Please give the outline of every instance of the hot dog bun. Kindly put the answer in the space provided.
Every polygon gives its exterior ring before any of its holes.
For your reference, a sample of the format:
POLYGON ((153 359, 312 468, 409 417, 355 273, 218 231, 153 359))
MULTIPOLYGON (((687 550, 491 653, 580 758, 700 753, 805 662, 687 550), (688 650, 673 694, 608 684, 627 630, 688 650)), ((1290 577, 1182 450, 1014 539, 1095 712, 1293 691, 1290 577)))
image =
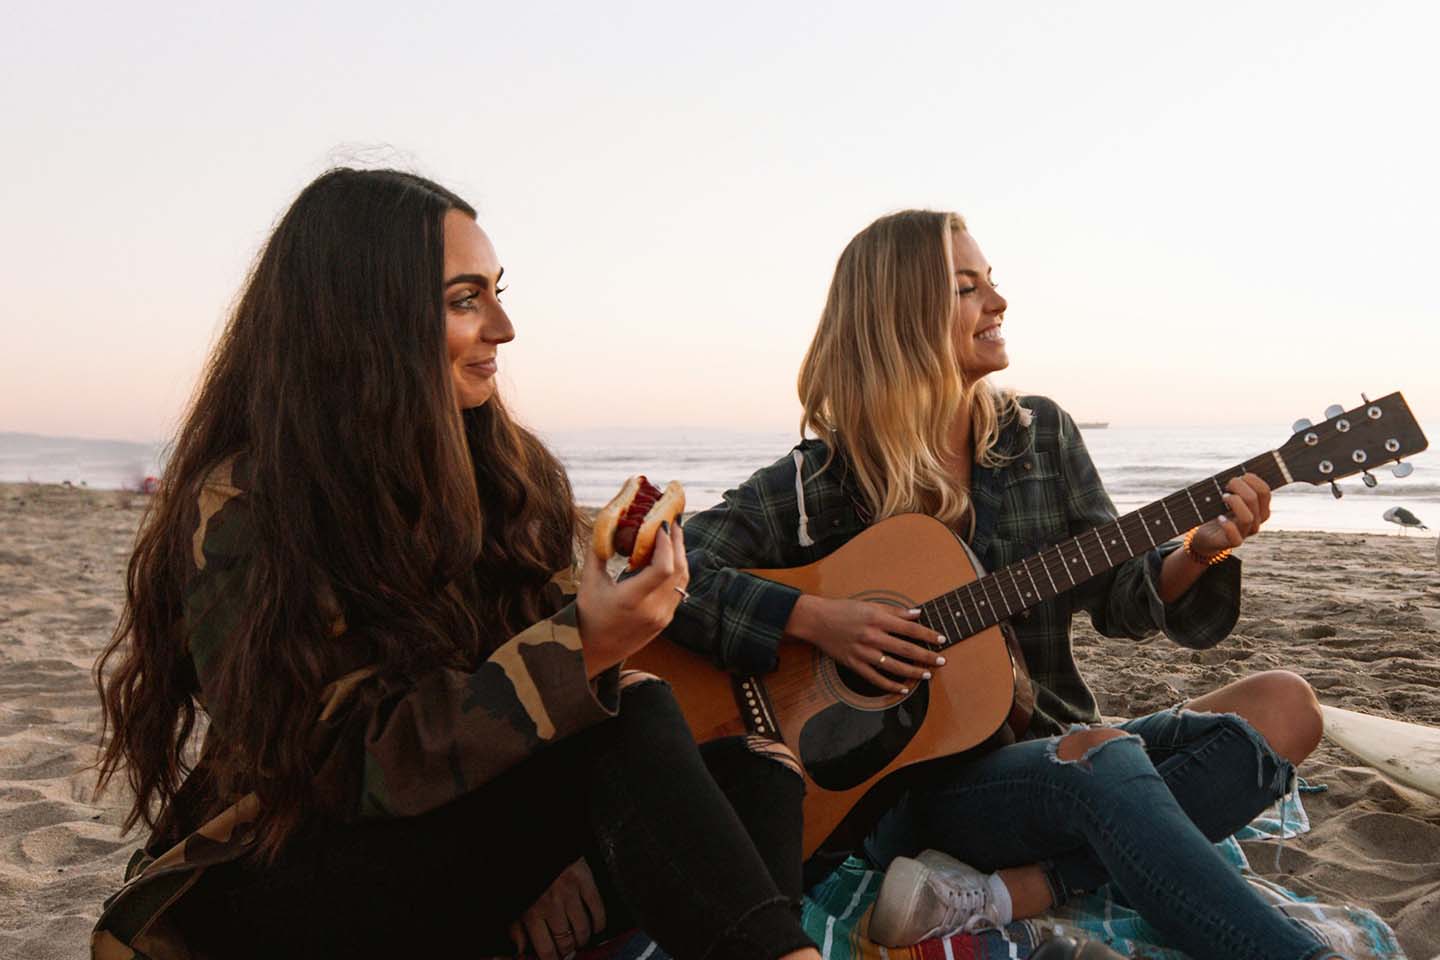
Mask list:
POLYGON ((595 515, 591 546, 599 560, 606 561, 617 553, 629 556, 628 570, 637 570, 648 564, 653 554, 661 522, 672 521, 684 511, 685 497, 683 486, 671 480, 662 491, 651 486, 642 474, 628 478, 619 493, 595 515), (654 498, 642 517, 633 516, 640 511, 637 498, 643 502, 654 498), (633 540, 628 534, 634 530, 633 540))

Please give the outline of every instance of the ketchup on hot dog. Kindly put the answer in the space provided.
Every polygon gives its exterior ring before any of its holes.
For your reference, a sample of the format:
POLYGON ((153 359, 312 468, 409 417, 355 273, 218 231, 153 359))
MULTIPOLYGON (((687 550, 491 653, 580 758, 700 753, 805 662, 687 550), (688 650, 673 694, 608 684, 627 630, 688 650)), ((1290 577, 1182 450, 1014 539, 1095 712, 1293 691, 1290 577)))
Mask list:
POLYGON ((639 489, 626 512, 616 524, 615 543, 617 551, 627 556, 632 552, 637 532, 650 508, 662 496, 662 491, 653 485, 642 475, 639 479, 639 489))

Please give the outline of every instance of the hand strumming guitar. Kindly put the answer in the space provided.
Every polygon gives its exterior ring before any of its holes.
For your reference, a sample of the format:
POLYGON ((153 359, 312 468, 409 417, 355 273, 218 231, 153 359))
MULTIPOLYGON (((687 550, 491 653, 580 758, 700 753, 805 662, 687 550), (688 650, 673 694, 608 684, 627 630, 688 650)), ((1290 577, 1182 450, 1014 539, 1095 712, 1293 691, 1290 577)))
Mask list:
POLYGON ((909 611, 882 603, 829 598, 806 594, 798 600, 786 625, 786 634, 810 643, 876 687, 896 693, 907 692, 914 683, 929 678, 929 670, 944 663, 944 658, 922 644, 934 647, 945 641, 939 634, 917 622, 919 610, 909 611))

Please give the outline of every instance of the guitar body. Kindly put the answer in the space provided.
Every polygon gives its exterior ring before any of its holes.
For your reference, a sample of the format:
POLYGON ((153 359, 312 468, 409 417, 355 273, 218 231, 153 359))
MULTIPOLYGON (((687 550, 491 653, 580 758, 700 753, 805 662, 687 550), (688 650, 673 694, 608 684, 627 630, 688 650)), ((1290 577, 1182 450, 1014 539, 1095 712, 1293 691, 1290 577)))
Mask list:
MULTIPOLYGON (((907 696, 878 691, 806 642, 782 642, 776 672, 744 679, 744 686, 706 659, 662 637, 628 660, 626 666, 651 672, 668 680, 698 742, 755 731, 778 736, 800 760, 807 783, 804 811, 804 852, 807 857, 831 834, 867 790, 890 773, 916 763, 968 750, 986 741, 1004 725, 1015 702, 1016 667, 999 625, 945 649, 946 665, 932 668, 932 680, 918 682, 907 696)), ((948 528, 932 518, 913 514, 893 517, 871 526, 829 556, 804 567, 748 572, 817 595, 888 603, 907 610, 975 580, 978 574, 967 550, 948 528)))

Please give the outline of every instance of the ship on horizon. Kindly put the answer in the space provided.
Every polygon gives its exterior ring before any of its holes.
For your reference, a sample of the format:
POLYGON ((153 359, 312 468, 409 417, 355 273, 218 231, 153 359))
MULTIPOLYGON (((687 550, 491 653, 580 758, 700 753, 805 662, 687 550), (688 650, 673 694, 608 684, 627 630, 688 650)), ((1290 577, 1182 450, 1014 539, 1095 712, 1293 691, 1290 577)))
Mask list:
POLYGON ((1078 421, 1077 426, 1082 429, 1106 429, 1109 425, 1109 421, 1078 421))

